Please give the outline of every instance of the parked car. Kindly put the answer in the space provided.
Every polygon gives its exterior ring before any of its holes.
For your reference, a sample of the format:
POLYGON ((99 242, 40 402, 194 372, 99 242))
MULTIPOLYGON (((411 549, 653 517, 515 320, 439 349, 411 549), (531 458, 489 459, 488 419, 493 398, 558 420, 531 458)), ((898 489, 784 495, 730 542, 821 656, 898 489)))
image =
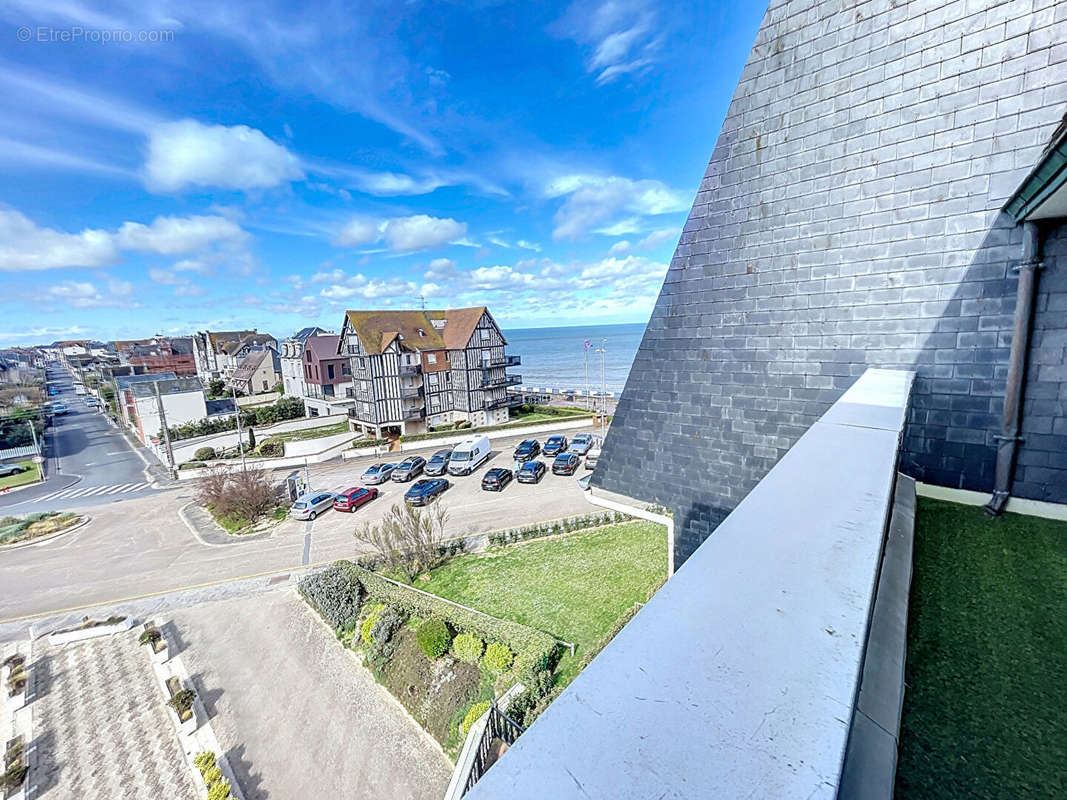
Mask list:
POLYGON ((20 474, 25 470, 21 464, 2 464, 0 467, 0 477, 5 477, 20 474))
POLYGON ((409 481, 416 477, 422 473, 426 464, 426 460, 419 456, 413 456, 406 459, 396 466, 391 475, 391 480, 396 482, 409 481))
POLYGON ((577 469, 581 462, 580 457, 572 453, 565 452, 557 455, 552 464, 552 473, 558 475, 573 475, 577 469))
POLYGON ((489 438, 483 435, 463 441, 455 447, 449 459, 448 472, 452 475, 469 475, 488 459, 490 454, 489 438))
POLYGON ((494 468, 487 471, 481 482, 481 488, 485 491, 502 491, 513 479, 513 474, 511 470, 504 468, 494 468))
POLYGON ((434 453, 424 467, 423 474, 429 476, 440 476, 446 473, 452 448, 444 448, 434 453))
POLYGON ((585 458, 585 469, 592 470, 596 468, 597 462, 601 452, 599 448, 595 448, 588 452, 585 458))
POLYGON ((333 503, 334 510, 348 512, 354 512, 357 508, 379 496, 379 490, 375 488, 352 487, 345 490, 335 496, 333 503))
POLYGON ((298 520, 313 520, 321 513, 332 507, 334 497, 333 493, 325 492, 302 494, 293 504, 289 511, 289 516, 298 520))
POLYGON ((53 387, 48 389, 48 395, 51 396, 55 396, 60 394, 61 393, 59 389, 53 387))
POLYGON ((548 438, 543 449, 545 456, 555 456, 568 450, 568 440, 566 436, 562 435, 553 435, 548 438))
POLYGON ((420 506, 425 505, 441 495, 452 484, 445 478, 430 478, 416 481, 407 491, 404 496, 404 501, 411 505, 420 506))
POLYGON ((364 472, 361 479, 363 483, 371 484, 373 485, 382 483, 389 479, 391 474, 397 465, 390 463, 379 463, 371 466, 364 472))
POLYGON ((95 397, 91 396, 87 396, 84 402, 87 407, 94 407, 98 406, 99 401, 95 397))
POLYGON ((593 447, 593 438, 591 434, 585 433, 579 433, 570 441, 569 451, 575 453, 580 456, 586 455, 593 447))
POLYGON ((54 415, 61 415, 65 414, 69 411, 64 404, 60 403, 54 403, 51 410, 54 415))
POLYGON ((525 462, 531 461, 541 454, 541 445, 537 440, 531 439, 522 441, 514 450, 513 457, 516 461, 525 462))
POLYGON ((542 461, 536 460, 523 463, 516 476, 516 480, 521 483, 538 483, 542 479, 548 469, 542 461))

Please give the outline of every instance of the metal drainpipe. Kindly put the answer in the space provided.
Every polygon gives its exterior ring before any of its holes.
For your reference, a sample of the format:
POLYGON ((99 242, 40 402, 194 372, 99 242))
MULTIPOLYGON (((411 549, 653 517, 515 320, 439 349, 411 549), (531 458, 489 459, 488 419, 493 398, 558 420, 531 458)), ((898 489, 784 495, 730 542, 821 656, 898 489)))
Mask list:
POLYGON ((1018 446, 1021 441, 1022 398, 1026 373, 1035 294, 1037 283, 1037 271, 1042 267, 1040 230, 1035 222, 1028 221, 1023 224, 1023 257, 1021 263, 1015 268, 1018 274, 1017 295, 1013 331, 1000 434, 994 437, 999 443, 997 451, 994 490, 992 497, 984 507, 988 515, 995 516, 1003 513, 1009 499, 1016 461, 1018 446))

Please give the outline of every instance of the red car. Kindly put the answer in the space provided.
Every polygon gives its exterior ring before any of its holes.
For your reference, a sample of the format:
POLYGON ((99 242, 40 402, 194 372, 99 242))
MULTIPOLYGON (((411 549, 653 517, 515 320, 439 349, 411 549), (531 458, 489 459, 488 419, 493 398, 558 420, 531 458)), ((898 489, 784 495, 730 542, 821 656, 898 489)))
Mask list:
POLYGON ((378 488, 372 488, 352 487, 337 494, 333 503, 333 509, 345 512, 353 512, 362 505, 377 497, 379 493, 378 488))

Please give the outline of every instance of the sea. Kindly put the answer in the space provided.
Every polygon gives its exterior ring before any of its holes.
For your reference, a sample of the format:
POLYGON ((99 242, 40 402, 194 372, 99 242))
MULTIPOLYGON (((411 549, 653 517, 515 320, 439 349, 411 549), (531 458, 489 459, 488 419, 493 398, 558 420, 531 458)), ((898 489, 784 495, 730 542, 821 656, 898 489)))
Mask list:
POLYGON ((586 354, 588 358, 588 386, 595 391, 601 390, 603 369, 603 388, 610 392, 621 393, 647 325, 639 323, 540 328, 508 329, 502 330, 508 342, 507 353, 521 355, 521 366, 508 371, 521 374, 524 387, 546 387, 555 389, 584 391, 586 387, 586 354), (585 345, 587 341, 591 344, 586 351, 585 345), (604 353, 596 352, 603 347, 604 353))

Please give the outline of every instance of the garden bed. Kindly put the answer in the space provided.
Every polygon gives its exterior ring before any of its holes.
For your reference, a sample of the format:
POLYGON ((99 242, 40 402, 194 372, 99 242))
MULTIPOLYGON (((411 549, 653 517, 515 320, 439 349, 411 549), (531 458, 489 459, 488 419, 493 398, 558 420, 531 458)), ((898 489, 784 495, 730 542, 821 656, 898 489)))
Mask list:
POLYGON ((1067 783, 1067 659, 1067 523, 1013 514, 991 520, 980 508, 920 498, 916 520, 914 570, 910 599, 906 680, 895 796, 901 800, 953 798, 1063 797, 1067 783))
POLYGON ((71 527, 82 519, 78 515, 70 513, 48 512, 38 512, 22 518, 11 516, 0 518, 0 546, 15 544, 37 538, 54 534, 71 527))
POLYGON ((564 685, 572 681, 588 651, 594 652, 623 615, 633 610, 634 604, 646 602, 667 577, 667 541, 663 526, 643 521, 612 525, 602 528, 490 550, 484 553, 461 555, 431 573, 431 581, 418 584, 420 589, 496 616, 547 632, 577 645, 576 653, 564 655, 559 664, 557 684, 564 685))

